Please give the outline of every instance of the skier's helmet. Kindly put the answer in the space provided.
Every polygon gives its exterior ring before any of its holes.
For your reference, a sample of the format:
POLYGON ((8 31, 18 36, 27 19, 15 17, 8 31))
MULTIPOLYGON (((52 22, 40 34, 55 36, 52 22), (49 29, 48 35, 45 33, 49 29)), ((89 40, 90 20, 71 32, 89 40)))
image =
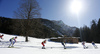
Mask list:
POLYGON ((16 36, 15 38, 17 38, 16 36))

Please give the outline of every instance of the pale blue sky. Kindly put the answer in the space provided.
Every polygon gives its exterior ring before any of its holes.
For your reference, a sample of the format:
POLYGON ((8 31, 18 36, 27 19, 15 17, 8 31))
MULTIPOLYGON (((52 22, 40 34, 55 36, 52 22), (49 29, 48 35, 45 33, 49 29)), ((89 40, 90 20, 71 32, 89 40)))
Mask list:
MULTIPOLYGON (((95 19, 98 20, 100 17, 100 0, 77 0, 81 2, 82 6, 82 7, 79 13, 77 14, 71 11, 70 7, 72 3, 74 0, 37 0, 37 1, 42 9, 41 12, 41 18, 43 18, 51 20, 62 20, 66 25, 78 27, 84 27, 82 26, 87 25, 89 28, 91 24, 90 22, 95 19)), ((5 17, 13 18, 13 11, 15 11, 18 7, 18 2, 21 0, 0 0, 0 16, 5 17)))

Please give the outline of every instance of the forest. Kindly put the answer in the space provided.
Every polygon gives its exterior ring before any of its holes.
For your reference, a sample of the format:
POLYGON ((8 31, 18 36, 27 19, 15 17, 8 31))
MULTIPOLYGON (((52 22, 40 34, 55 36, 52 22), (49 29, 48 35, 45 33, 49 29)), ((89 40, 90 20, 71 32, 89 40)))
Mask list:
POLYGON ((94 41, 98 43, 100 43, 100 17, 99 20, 93 20, 91 21, 91 25, 92 26, 88 27, 85 25, 84 27, 78 28, 76 29, 74 34, 72 35, 75 37, 80 37, 80 41, 85 41, 90 42, 94 41))

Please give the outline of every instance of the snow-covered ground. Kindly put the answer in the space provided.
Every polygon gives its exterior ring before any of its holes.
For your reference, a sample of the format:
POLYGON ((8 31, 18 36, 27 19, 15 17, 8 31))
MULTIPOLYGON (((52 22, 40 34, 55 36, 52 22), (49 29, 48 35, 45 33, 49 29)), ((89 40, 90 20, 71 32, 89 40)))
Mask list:
MULTIPOLYGON (((1 43, 0 41, 0 54, 99 54, 100 52, 100 44, 96 44, 98 47, 98 49, 96 49, 90 44, 92 43, 86 43, 86 46, 90 47, 87 49, 83 49, 83 45, 82 47, 81 43, 77 44, 71 44, 67 43, 66 46, 67 49, 63 49, 63 46, 60 44, 62 43, 54 42, 47 41, 46 45, 46 49, 41 49, 42 46, 41 43, 44 39, 40 39, 29 37, 29 42, 24 42, 25 38, 21 36, 18 36, 17 41, 14 46, 16 48, 8 48, 8 46, 10 43, 9 44, 9 39, 15 36, 16 35, 12 35, 4 34, 4 38, 3 36, 4 40, 3 39, 1 43)), ((46 40, 48 40, 47 38, 46 40)))

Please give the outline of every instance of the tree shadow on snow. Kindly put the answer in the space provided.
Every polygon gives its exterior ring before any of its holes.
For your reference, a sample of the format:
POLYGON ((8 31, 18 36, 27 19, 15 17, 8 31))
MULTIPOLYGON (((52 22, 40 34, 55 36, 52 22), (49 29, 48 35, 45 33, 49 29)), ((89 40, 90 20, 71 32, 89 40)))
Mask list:
MULTIPOLYGON (((66 49, 70 49, 79 48, 77 46, 66 46, 66 49)), ((63 48, 61 49, 65 48, 63 46, 61 47, 46 47, 48 48, 55 49, 59 49, 63 48)))
POLYGON ((70 49, 77 48, 79 47, 75 46, 67 46, 66 48, 70 49))
POLYGON ((32 46, 20 45, 15 45, 15 46, 23 48, 23 47, 26 48, 35 48, 39 49, 43 47, 41 46, 32 46))

